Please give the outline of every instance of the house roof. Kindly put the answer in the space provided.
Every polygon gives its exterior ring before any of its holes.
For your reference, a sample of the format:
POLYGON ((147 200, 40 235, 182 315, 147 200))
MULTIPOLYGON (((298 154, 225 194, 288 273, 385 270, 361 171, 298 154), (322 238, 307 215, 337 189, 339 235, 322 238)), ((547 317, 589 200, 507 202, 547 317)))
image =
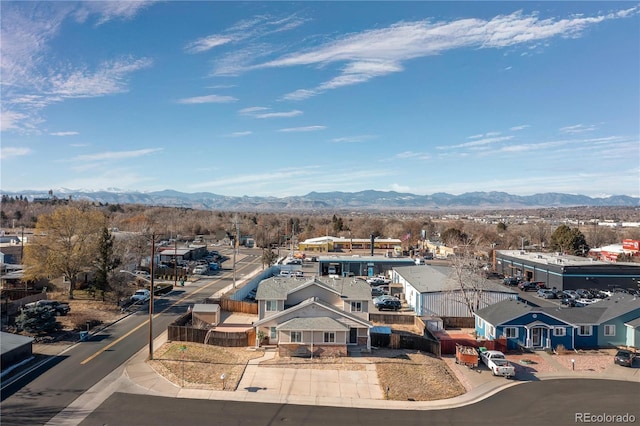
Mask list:
POLYGON ((533 307, 515 299, 507 299, 475 311, 475 315, 481 318, 490 324, 494 325, 498 325, 523 315, 533 310, 533 307))
POLYGON ((220 305, 218 304, 194 304, 193 306, 192 313, 219 312, 220 310, 220 305))
POLYGON ((280 331, 317 331, 319 330, 324 331, 347 331, 349 327, 332 318, 326 317, 297 317, 278 325, 276 329, 280 331))
MULTIPOLYGON (((416 265, 414 266, 405 266, 393 268, 398 274, 420 293, 438 292, 454 290, 459 287, 452 276, 453 268, 448 266, 416 265)), ((488 280, 484 280, 482 287, 483 291, 513 294, 518 294, 514 290, 488 280)))
POLYGON ((626 322, 625 325, 629 326, 633 328, 640 328, 640 317, 637 318, 631 321, 626 322))
POLYGON ((598 324, 609 321, 635 310, 640 311, 640 299, 631 295, 621 293, 602 300, 594 304, 583 307, 534 307, 515 300, 505 300, 478 310, 475 314, 492 325, 498 325, 530 312, 539 312, 556 318, 569 324, 575 325, 598 324))
POLYGON ((2 354, 7 353, 15 349, 28 344, 32 344, 34 340, 33 338, 5 332, 0 332, 0 350, 2 354))
POLYGON ((341 296, 346 300, 367 300, 371 298, 371 292, 369 284, 366 281, 351 277, 334 279, 332 278, 322 278, 314 277, 310 278, 290 277, 271 277, 260 282, 256 292, 256 300, 286 300, 289 294, 304 288, 314 285, 336 293, 341 296))
MULTIPOLYGON (((338 314, 346 319, 353 321, 368 327, 372 326, 370 322, 348 312, 346 312, 322 301, 315 297, 312 297, 294 306, 259 320, 253 323, 253 327, 275 320, 279 318, 301 310, 311 305, 315 305, 338 314)), ((316 318, 324 317, 321 311, 318 311, 318 315, 313 317, 316 318)))

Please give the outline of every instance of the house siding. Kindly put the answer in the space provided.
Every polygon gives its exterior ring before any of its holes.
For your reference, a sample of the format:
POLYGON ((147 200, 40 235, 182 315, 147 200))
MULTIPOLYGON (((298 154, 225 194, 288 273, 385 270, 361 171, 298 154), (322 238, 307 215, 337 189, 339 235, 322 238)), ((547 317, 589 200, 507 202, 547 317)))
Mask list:
MULTIPOLYGON (((414 310, 418 316, 425 316, 432 315, 448 317, 470 317, 473 315, 464 301, 462 295, 459 291, 446 292, 416 293, 416 302, 414 302, 414 310)), ((477 293, 471 296, 474 310, 480 309, 507 299, 513 299, 518 296, 511 293, 505 293, 485 291, 480 294, 477 293)))
POLYGON ((604 322, 598 327, 597 344, 602 347, 613 346, 621 346, 626 345, 627 335, 625 323, 631 321, 640 317, 640 309, 636 309, 625 314, 610 320, 604 322), (605 325, 615 325, 615 335, 611 336, 605 336, 605 325))

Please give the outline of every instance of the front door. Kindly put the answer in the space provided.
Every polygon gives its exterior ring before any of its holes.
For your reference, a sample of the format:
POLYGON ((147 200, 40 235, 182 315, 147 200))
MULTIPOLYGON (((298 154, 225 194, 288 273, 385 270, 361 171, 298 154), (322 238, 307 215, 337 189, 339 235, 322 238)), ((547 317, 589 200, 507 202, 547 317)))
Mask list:
POLYGON ((535 347, 541 347, 542 345, 542 329, 540 328, 534 328, 531 330, 532 336, 532 346, 535 347))
POLYGON ((358 330, 355 328, 350 328, 349 335, 349 343, 352 344, 357 344, 357 338, 358 330))

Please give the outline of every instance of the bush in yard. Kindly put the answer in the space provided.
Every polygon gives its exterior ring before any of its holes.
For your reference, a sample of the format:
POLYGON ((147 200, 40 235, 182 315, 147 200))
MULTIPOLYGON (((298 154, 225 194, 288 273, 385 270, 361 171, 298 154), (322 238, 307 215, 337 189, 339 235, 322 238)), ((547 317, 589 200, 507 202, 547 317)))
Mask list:
POLYGON ((98 325, 102 324, 102 321, 91 317, 90 315, 81 313, 75 316, 72 321, 73 330, 78 331, 87 331, 87 324, 89 324, 89 328, 92 328, 98 325))
POLYGON ((18 328, 34 334, 44 334, 56 331, 61 328, 61 324, 56 319, 56 315, 55 310, 47 306, 36 306, 29 308, 23 308, 21 312, 16 319, 16 323, 18 328))

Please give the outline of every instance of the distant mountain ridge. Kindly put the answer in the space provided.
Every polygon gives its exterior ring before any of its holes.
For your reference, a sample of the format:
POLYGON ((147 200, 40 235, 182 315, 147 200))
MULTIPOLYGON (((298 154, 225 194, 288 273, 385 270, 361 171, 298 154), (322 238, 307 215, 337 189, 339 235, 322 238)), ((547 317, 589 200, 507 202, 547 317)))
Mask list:
MULTIPOLYGON (((598 198, 593 198, 588 196, 558 193, 544 193, 525 196, 514 195, 503 192, 472 192, 456 195, 445 193, 436 193, 429 195, 370 190, 355 192, 311 192, 303 196, 275 197, 245 196, 225 196, 206 192, 186 193, 168 189, 154 192, 131 192, 112 189, 101 191, 93 191, 61 189, 53 193, 59 198, 69 198, 107 204, 138 204, 211 210, 256 211, 306 210, 334 210, 341 209, 384 210, 497 209, 515 209, 588 206, 593 207, 640 207, 640 198, 621 195, 598 198)), ((46 191, 25 190, 21 192, 10 192, 0 191, 4 195, 17 197, 21 195, 30 200, 49 197, 46 191)))

